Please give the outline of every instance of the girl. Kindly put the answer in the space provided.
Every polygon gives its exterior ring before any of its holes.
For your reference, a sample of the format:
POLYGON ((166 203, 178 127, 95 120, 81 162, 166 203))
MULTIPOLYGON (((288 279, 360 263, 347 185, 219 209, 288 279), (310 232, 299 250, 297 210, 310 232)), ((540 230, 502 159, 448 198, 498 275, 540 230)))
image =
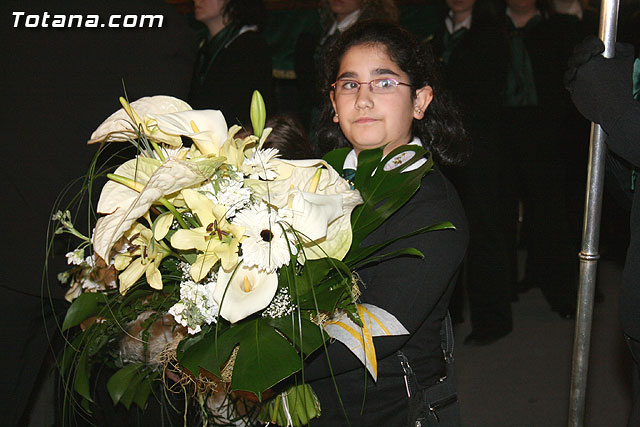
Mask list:
MULTIPOLYGON (((319 425, 344 425, 346 415, 352 425, 414 425, 421 416, 434 420, 434 415, 410 413, 410 396, 419 400, 422 390, 434 385, 444 376, 445 367, 440 333, 456 275, 466 249, 468 238, 467 226, 457 192, 436 167, 423 178, 420 188, 406 204, 368 237, 364 244, 374 244, 441 221, 450 220, 457 229, 417 235, 392 245, 387 251, 413 246, 424 254, 424 259, 404 256, 358 268, 358 274, 362 281, 360 301, 376 305, 394 314, 411 334, 374 339, 378 363, 377 383, 366 375, 362 363, 340 342, 329 345, 328 355, 322 350, 307 365, 304 375, 320 398, 322 410, 319 425), (401 358, 405 358, 413 372, 403 370, 401 358), (327 358, 330 362, 337 389, 334 385, 327 358)), ((419 45, 409 33, 392 23, 371 21, 356 24, 339 38, 325 60, 324 88, 326 99, 322 115, 324 126, 319 138, 335 147, 349 145, 353 148, 345 160, 344 168, 357 169, 357 155, 363 150, 384 147, 385 154, 405 144, 421 145, 430 150, 439 162, 453 164, 462 162, 467 156, 467 140, 452 108, 439 90, 432 54, 419 45)), ((457 405, 442 408, 438 416, 452 424, 459 424, 457 405)))

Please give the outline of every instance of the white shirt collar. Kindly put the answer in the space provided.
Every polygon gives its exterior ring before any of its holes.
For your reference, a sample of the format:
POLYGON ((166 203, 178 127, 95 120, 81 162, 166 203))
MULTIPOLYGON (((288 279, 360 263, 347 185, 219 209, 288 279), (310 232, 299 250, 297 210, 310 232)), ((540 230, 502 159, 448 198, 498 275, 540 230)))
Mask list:
POLYGON ((556 12, 562 14, 573 15, 577 17, 578 19, 582 20, 583 14, 583 10, 582 6, 578 0, 574 0, 570 3, 568 7, 567 7, 566 3, 562 2, 562 3, 557 0, 553 0, 553 5, 556 12))
POLYGON ((452 34, 458 30, 462 28, 470 29, 471 25, 471 20, 472 16, 470 15, 464 20, 458 24, 454 24, 453 17, 453 11, 449 11, 449 13, 445 20, 445 25, 449 33, 452 34))
POLYGON ((255 25, 246 25, 244 26, 243 26, 235 36, 235 37, 227 42, 224 47, 226 48, 241 35, 247 32, 254 31, 252 32, 257 32, 259 28, 255 25))
POLYGON ((335 21, 330 29, 326 35, 325 38, 332 35, 337 31, 341 33, 345 31, 354 24, 355 24, 361 14, 361 9, 358 9, 348 15, 340 22, 335 21))
MULTIPOLYGON (((415 154, 411 151, 406 151, 395 156, 384 166, 384 170, 387 171, 397 168, 411 159, 415 154)), ((355 150, 351 150, 346 157, 343 165, 343 169, 350 169, 357 170, 358 159, 355 150)), ((417 169, 425 163, 428 159, 422 158, 406 168, 403 172, 408 172, 417 169)), ((412 141, 407 144, 410 145, 414 145, 422 147, 423 146, 419 138, 414 137, 412 141)))

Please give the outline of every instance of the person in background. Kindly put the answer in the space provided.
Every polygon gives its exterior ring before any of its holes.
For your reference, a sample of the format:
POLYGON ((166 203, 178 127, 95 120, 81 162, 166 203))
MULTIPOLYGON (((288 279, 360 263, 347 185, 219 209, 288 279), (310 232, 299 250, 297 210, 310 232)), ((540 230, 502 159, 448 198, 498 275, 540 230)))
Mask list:
POLYGON ((317 106, 322 102, 318 83, 320 79, 321 59, 340 34, 357 22, 369 19, 387 19, 396 22, 398 18, 398 11, 393 0, 322 0, 320 10, 322 34, 314 34, 306 32, 301 34, 295 47, 295 68, 300 105, 300 121, 315 141, 315 120, 319 114, 317 106))
POLYGON ((517 281, 516 244, 518 236, 527 253, 525 276, 516 289, 521 292, 533 287, 539 287, 553 311, 567 319, 575 318, 577 291, 577 236, 572 238, 569 232, 565 170, 566 166, 561 154, 563 117, 569 100, 562 86, 562 75, 567 59, 571 28, 548 12, 548 6, 539 0, 506 0, 507 29, 511 49, 503 105, 502 136, 504 152, 508 159, 509 175, 505 195, 511 193, 509 230, 512 279, 514 286, 517 281), (521 228, 518 234, 517 224, 519 200, 522 205, 523 218, 521 228))
MULTIPOLYGON (((600 125, 607 135, 606 144, 611 151, 630 163, 636 168, 640 167, 640 76, 640 59, 634 60, 636 53, 634 47, 628 44, 616 44, 614 58, 606 59, 600 54, 604 51, 604 44, 594 36, 586 39, 581 45, 577 46, 569 62, 569 68, 565 75, 565 84, 575 105, 585 118, 600 125)), ((640 426, 640 191, 633 192, 630 223, 630 241, 623 273, 619 305, 621 325, 635 364, 633 375, 633 404, 628 426, 640 426)))
POLYGON ((260 90, 267 106, 271 103, 272 65, 270 52, 266 42, 260 33, 262 22, 266 14, 262 0, 195 0, 195 18, 208 27, 208 37, 200 47, 195 65, 191 87, 187 101, 195 109, 214 109, 221 110, 229 124, 249 125, 249 104, 254 90, 260 90))
MULTIPOLYGON (((504 226, 508 219, 501 216, 506 210, 497 208, 506 204, 502 192, 504 187, 505 169, 508 159, 504 156, 500 141, 501 105, 506 79, 508 55, 508 44, 504 21, 504 14, 494 0, 447 0, 447 13, 443 18, 441 27, 433 41, 434 48, 442 63, 445 84, 462 110, 464 124, 471 135, 474 147, 470 162, 463 167, 446 169, 445 173, 451 178, 459 192, 470 224, 470 242, 466 262, 466 284, 471 316, 472 331, 464 343, 480 345, 488 344, 508 334, 512 329, 511 301, 512 289, 506 230, 504 226)), ((452 316, 456 322, 456 313, 454 307, 459 307, 458 320, 461 320, 462 287, 458 286, 454 295, 460 295, 456 306, 452 300, 452 316)))

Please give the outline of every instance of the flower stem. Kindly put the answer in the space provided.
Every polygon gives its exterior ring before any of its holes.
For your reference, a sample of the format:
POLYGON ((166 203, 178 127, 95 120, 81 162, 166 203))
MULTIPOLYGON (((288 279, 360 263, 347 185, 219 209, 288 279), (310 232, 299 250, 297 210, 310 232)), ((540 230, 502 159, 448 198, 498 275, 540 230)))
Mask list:
POLYGON ((153 148, 159 159, 163 162, 166 160, 158 144, 153 141, 149 140, 149 142, 153 148))
POLYGON ((184 229, 189 229, 189 228, 180 214, 176 209, 166 198, 162 197, 161 198, 157 200, 164 205, 173 215, 176 219, 180 226, 184 229))

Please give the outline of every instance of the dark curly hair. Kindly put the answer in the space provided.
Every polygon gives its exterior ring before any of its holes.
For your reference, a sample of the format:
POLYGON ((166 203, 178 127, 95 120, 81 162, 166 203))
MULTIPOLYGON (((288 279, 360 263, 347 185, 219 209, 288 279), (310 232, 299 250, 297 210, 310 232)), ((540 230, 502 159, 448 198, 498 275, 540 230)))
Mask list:
POLYGON ((263 0, 228 0, 223 10, 223 15, 228 19, 229 23, 240 26, 249 25, 257 25, 260 29, 264 29, 266 13, 263 0))
POLYGON ((421 139, 425 148, 429 149, 440 163, 451 165, 462 165, 470 158, 470 143, 469 138, 460 120, 458 111, 447 92, 443 88, 437 72, 438 68, 430 46, 420 43, 407 31, 395 24, 388 21, 366 21, 357 24, 345 31, 325 55, 321 89, 323 94, 323 101, 319 121, 321 127, 318 132, 318 143, 321 154, 336 148, 350 146, 337 123, 333 123, 332 118, 335 113, 331 104, 329 94, 332 89, 331 84, 335 81, 342 58, 349 49, 355 46, 366 44, 383 46, 387 54, 409 77, 412 89, 411 94, 415 99, 417 89, 428 85, 432 87, 434 96, 422 120, 412 120, 412 135, 421 139))

